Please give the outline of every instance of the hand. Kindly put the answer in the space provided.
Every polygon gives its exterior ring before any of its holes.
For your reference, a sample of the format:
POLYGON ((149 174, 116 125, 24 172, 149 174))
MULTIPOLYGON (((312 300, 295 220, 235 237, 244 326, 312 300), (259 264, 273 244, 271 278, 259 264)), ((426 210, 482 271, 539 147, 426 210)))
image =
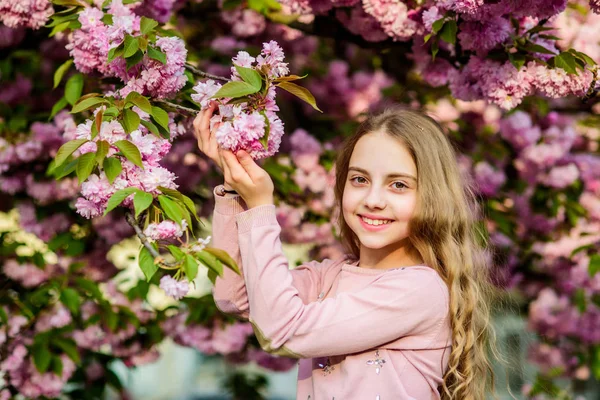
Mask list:
POLYGON ((274 184, 268 173, 258 165, 254 161, 248 153, 242 150, 238 151, 236 155, 227 150, 221 149, 219 151, 224 169, 225 182, 239 193, 244 200, 249 209, 262 205, 269 204, 273 204, 273 198, 274 184))
MULTIPOLYGON (((215 133, 210 131, 210 120, 217 106, 216 102, 211 102, 209 107, 205 110, 198 113, 193 123, 194 129, 194 136, 196 137, 199 150, 211 159, 222 172, 223 170, 222 161, 218 151, 219 148, 216 139, 215 133)), ((218 124, 217 126, 214 128, 218 128, 218 124)))

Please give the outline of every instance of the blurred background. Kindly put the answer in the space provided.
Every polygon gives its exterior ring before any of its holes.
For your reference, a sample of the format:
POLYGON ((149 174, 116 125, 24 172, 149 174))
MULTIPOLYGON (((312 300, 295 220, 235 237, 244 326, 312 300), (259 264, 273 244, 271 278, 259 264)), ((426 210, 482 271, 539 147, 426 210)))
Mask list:
POLYGON ((187 295, 177 302, 160 288, 160 277, 169 273, 148 260, 132 226, 126 219, 128 202, 105 215, 94 203, 122 181, 107 181, 107 163, 79 162, 85 151, 79 149, 59 168, 53 162, 60 147, 106 122, 112 107, 104 107, 105 116, 81 105, 110 98, 115 117, 129 134, 132 121, 151 142, 137 141, 145 161, 157 154, 148 185, 167 182, 191 200, 201 222, 189 221, 196 239, 211 236, 212 187, 223 182, 215 167, 199 151, 190 125, 200 106, 193 97, 208 74, 231 77, 232 60, 258 56, 264 43, 274 40, 282 47, 290 74, 307 77, 295 81, 310 91, 322 113, 279 86, 276 100, 285 131, 278 153, 260 162, 275 181, 278 218, 290 269, 308 260, 340 257, 344 252, 338 243, 333 192, 335 154, 343 139, 354 131, 366 114, 396 104, 425 110, 443 125, 455 147, 464 177, 476 190, 483 209, 481 228, 490 245, 489 264, 499 295, 493 319, 499 347, 507 362, 495 364, 499 399, 599 399, 600 353, 600 173, 597 65, 600 60, 600 4, 596 1, 331 0, 112 0, 0 0, 0 398, 139 399, 295 399, 297 361, 263 353, 249 324, 219 313, 209 293, 218 263, 201 263, 187 295), (153 104, 144 115, 144 101, 128 105, 138 119, 117 102, 133 90, 153 104))

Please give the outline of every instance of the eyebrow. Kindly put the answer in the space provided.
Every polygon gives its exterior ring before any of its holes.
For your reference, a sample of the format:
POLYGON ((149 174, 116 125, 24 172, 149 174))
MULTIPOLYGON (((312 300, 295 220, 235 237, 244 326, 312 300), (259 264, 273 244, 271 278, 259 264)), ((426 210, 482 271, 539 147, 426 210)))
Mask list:
MULTIPOLYGON (((417 180, 415 177, 409 174, 403 173, 393 173, 387 175, 387 178, 406 178, 411 179, 416 182, 417 180)), ((366 175, 369 175, 368 171, 358 167, 354 167, 352 166, 347 169, 350 171, 352 170, 366 175)))

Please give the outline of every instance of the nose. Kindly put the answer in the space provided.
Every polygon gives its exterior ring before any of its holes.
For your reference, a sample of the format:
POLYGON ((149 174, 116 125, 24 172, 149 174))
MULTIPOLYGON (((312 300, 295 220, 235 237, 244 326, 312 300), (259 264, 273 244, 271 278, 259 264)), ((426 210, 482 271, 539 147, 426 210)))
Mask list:
POLYGON ((384 197, 379 189, 372 186, 368 192, 364 200, 365 206, 370 209, 384 209, 386 206, 385 198, 384 197))

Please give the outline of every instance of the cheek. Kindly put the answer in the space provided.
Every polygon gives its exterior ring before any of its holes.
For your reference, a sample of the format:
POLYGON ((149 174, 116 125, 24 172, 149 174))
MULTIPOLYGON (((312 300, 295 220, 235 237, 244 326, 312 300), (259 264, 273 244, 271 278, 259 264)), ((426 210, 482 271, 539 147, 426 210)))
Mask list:
POLYGON ((356 211, 357 203, 357 196, 352 189, 348 187, 347 183, 343 193, 342 202, 342 207, 344 215, 351 214, 356 211))

